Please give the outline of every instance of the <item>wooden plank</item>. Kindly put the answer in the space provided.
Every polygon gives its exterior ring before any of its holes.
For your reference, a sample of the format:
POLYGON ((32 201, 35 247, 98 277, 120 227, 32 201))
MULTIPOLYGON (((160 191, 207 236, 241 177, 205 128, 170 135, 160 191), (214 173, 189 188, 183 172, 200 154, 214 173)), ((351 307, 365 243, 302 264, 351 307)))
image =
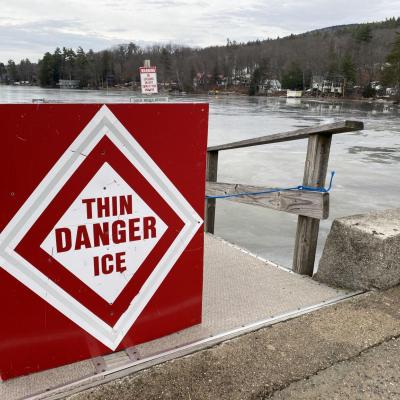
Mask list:
MULTIPOLYGON (((298 273, 312 276, 314 267, 315 258, 319 229, 319 220, 314 218, 299 216, 298 219, 293 262, 293 270, 298 273)), ((304 172, 303 185, 317 187, 324 186, 327 172, 332 135, 321 135, 311 135, 308 140, 308 146, 304 172)))
MULTIPOLYGON (((254 196, 250 195, 226 198, 226 200, 263 207, 294 214, 306 216, 318 219, 324 219, 328 218, 329 212, 329 193, 302 191, 279 191, 281 192, 268 193, 254 196)), ((257 186, 216 182, 206 182, 206 194, 209 196, 216 196, 240 193, 266 191, 276 189, 257 186)))
POLYGON ((293 131, 269 135, 235 142, 209 147, 208 151, 212 152, 216 151, 240 148, 289 141, 307 138, 310 135, 320 134, 321 135, 329 135, 360 130, 364 129, 364 123, 357 121, 342 121, 334 123, 305 128, 293 131))
MULTIPOLYGON (((218 160, 218 151, 207 151, 206 170, 206 181, 214 182, 217 180, 218 160)), ((216 199, 210 199, 206 201, 205 217, 204 228, 205 232, 214 234, 215 219, 215 215, 216 199)))

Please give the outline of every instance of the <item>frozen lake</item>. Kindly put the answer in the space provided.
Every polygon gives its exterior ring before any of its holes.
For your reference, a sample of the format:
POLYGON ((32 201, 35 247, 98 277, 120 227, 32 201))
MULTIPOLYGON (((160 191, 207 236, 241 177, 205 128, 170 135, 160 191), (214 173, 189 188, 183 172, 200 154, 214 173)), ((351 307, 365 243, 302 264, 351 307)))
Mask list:
MULTIPOLYGON (((322 251, 324 241, 334 218, 381 209, 400 207, 400 107, 374 102, 353 102, 345 101, 332 103, 309 100, 255 97, 186 97, 171 97, 169 101, 208 101, 210 105, 209 144, 213 145, 346 119, 359 120, 365 123, 365 130, 361 132, 333 135, 329 171, 333 170, 337 173, 331 195, 330 219, 321 222, 321 226, 318 253, 322 251)), ((285 266, 291 267, 297 216, 265 209, 218 200, 216 226, 216 234, 259 255, 285 266)), ((284 143, 221 152, 219 160, 219 181, 282 187, 295 186, 302 183, 307 140, 284 143)), ((132 92, 43 89, 35 87, 16 87, 0 86, 0 103, 31 102, 33 98, 44 98, 48 100, 86 102, 129 102, 132 92)))

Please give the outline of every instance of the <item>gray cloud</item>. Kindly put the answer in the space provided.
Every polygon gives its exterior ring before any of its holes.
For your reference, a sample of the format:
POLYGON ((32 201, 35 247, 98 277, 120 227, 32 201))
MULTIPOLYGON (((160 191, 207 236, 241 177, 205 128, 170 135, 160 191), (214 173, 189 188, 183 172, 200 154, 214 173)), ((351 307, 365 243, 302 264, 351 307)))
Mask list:
POLYGON ((378 20, 400 15, 400 0, 382 0, 378 2, 368 2, 361 0, 260 0, 169 0, 87 0, 83 3, 79 0, 15 0, 0 0, 1 15, 0 20, 0 60, 4 61, 10 58, 18 60, 23 57, 30 57, 34 62, 46 51, 53 51, 56 46, 92 48, 96 50, 131 41, 138 43, 166 43, 171 42, 196 46, 223 44, 229 36, 230 40, 245 41, 286 35, 334 25, 378 20), (67 14, 67 18, 59 17, 67 14))
POLYGON ((57 47, 65 46, 75 48, 81 46, 87 49, 92 48, 97 49, 101 49, 118 43, 118 40, 111 40, 103 38, 97 35, 93 35, 81 33, 65 32, 64 29, 69 28, 77 28, 78 22, 74 20, 49 20, 41 22, 33 22, 16 25, 8 25, 0 24, 0 44, 1 54, 10 54, 4 59, 15 58, 18 62, 20 58, 41 56, 46 51, 52 51, 57 47))

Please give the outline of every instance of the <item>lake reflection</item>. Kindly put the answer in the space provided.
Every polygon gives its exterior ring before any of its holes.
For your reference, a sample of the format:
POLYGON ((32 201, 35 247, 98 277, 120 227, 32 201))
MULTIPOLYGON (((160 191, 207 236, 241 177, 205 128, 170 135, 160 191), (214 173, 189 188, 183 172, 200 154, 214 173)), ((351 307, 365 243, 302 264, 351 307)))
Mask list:
POLYGON ((400 162, 400 147, 372 147, 358 146, 354 146, 349 148, 349 154, 364 154, 364 161, 370 162, 374 162, 387 164, 400 162))

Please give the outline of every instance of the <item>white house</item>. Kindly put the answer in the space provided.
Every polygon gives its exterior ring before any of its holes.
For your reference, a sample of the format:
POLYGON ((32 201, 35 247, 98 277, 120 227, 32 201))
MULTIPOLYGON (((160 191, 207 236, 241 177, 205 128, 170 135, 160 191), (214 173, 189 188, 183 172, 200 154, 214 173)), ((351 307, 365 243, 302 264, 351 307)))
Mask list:
POLYGON ((58 83, 56 84, 62 89, 74 89, 79 88, 79 85, 80 81, 78 80, 66 80, 60 79, 58 83))
POLYGON ((258 85, 258 92, 261 93, 274 93, 282 90, 282 86, 279 80, 275 79, 266 79, 262 84, 258 85))

